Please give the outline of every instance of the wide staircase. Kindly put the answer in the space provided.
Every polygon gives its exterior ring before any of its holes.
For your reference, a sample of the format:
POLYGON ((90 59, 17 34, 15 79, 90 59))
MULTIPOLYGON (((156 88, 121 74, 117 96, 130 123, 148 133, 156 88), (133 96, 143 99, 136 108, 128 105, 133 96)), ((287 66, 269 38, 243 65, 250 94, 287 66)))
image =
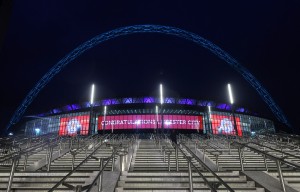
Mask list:
POLYGON ((290 135, 286 136, 276 135, 260 135, 250 138, 233 138, 229 136, 211 136, 209 139, 199 135, 192 135, 190 141, 195 148, 197 152, 199 152, 203 158, 218 166, 218 170, 237 170, 258 181, 258 184, 268 186, 267 181, 274 187, 269 188, 269 191, 275 190, 279 187, 278 191, 284 191, 283 188, 287 191, 300 191, 300 152, 299 147, 300 141, 299 137, 294 138, 290 135), (276 187, 273 186, 274 182, 272 178, 276 179, 276 187))
POLYGON ((73 137, 58 137, 56 133, 47 135, 28 138, 23 136, 17 137, 0 138, 0 191, 73 191, 138 192, 150 192, 225 191, 239 191, 243 192, 266 191, 276 192, 283 191, 291 192, 300 191, 300 161, 299 138, 291 135, 259 135, 255 137, 246 137, 242 138, 229 136, 219 136, 209 135, 205 137, 198 134, 178 134, 178 144, 171 143, 168 134, 111 134, 73 137))
POLYGON ((214 171, 204 164, 194 152, 182 141, 182 145, 172 145, 169 139, 165 138, 159 139, 142 139, 138 140, 138 146, 131 163, 130 169, 121 173, 115 192, 135 192, 140 191, 155 192, 170 191, 174 192, 199 191, 241 191, 245 192, 260 191, 264 191, 264 189, 256 186, 255 182, 249 179, 238 171, 214 171))
POLYGON ((100 173, 115 171, 119 171, 120 157, 123 153, 127 152, 134 142, 134 136, 116 135, 108 134, 103 136, 95 135, 88 137, 59 137, 56 135, 50 135, 24 139, 2 140, 1 144, 0 163, 0 191, 82 191, 91 188, 92 190, 95 185, 90 183, 97 183, 98 175, 100 173))

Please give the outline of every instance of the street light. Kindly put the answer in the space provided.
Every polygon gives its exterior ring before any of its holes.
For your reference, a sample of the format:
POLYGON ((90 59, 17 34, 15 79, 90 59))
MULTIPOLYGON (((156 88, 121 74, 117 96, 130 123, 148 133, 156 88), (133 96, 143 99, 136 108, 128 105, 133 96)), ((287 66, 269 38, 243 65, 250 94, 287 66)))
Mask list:
POLYGON ((229 96, 231 107, 232 113, 234 124, 235 134, 238 135, 237 127, 236 122, 234 110, 234 103, 233 96, 231 88, 231 86, 232 85, 228 84, 228 90, 229 96))
POLYGON ((93 111, 94 97, 94 93, 95 87, 93 83, 91 89, 90 104, 90 121, 89 125, 90 123, 89 131, 89 135, 91 135, 93 133, 92 130, 94 126, 93 125, 94 120, 93 115, 93 111))
POLYGON ((163 87, 161 83, 160 85, 160 97, 161 111, 161 120, 162 124, 160 125, 162 125, 161 130, 162 133, 164 133, 164 126, 163 111, 163 87))

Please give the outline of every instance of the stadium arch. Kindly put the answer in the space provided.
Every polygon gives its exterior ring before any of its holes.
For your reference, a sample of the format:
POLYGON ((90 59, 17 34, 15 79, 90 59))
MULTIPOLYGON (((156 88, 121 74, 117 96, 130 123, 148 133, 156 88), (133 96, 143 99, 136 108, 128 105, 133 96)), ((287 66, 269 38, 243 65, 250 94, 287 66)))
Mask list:
POLYGON ((169 26, 157 25, 135 25, 118 28, 107 32, 102 33, 83 43, 68 54, 57 63, 39 80, 31 91, 27 95, 20 105, 14 113, 7 126, 5 131, 7 131, 15 124, 19 121, 29 105, 31 104, 38 94, 50 81, 57 74, 72 61, 82 54, 86 51, 96 46, 101 43, 106 41, 112 39, 122 36, 139 33, 157 33, 169 35, 178 37, 195 43, 207 49, 217 56, 223 60, 241 74, 246 81, 256 90, 263 100, 268 106, 279 122, 284 124, 291 128, 291 126, 286 117, 278 105, 274 101, 271 96, 258 80, 243 66, 236 60, 226 52, 216 45, 215 44, 196 34, 179 28, 169 26))

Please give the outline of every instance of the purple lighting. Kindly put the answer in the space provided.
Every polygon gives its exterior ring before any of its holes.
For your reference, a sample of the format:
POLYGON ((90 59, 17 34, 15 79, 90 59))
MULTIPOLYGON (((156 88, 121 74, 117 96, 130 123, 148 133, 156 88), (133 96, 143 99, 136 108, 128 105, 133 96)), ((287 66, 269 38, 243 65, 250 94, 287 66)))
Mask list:
POLYGON ((54 109, 52 110, 54 114, 63 112, 59 109, 54 109))
POLYGON ((77 104, 73 104, 71 105, 72 109, 73 110, 77 110, 81 108, 81 106, 77 104))
POLYGON ((133 99, 131 98, 124 98, 123 100, 123 104, 129 104, 133 103, 133 99))
POLYGON ((216 108, 224 110, 230 110, 231 109, 229 105, 222 103, 224 104, 220 104, 216 105, 215 109, 216 108))
POLYGON ((143 103, 154 103, 154 101, 155 101, 153 97, 144 97, 143 99, 143 103))
POLYGON ((63 107, 63 111, 72 111, 72 106, 71 105, 67 105, 63 107))
POLYGON ((90 106, 90 102, 85 102, 81 105, 85 108, 89 108, 90 106))
POLYGON ((111 103, 111 99, 104 99, 106 100, 102 100, 102 106, 105 106, 113 104, 111 103))
POLYGON ((120 104, 119 100, 115 99, 111 99, 111 103, 112 105, 116 104, 120 104))
POLYGON ((245 109, 243 108, 239 108, 235 111, 240 112, 245 112, 245 109))
POLYGON ((192 105, 195 105, 196 101, 192 99, 179 99, 178 102, 178 104, 192 105))
POLYGON ((165 98, 165 99, 164 103, 173 104, 175 104, 175 98, 167 98, 169 97, 165 98))
MULTIPOLYGON (((222 103, 216 103, 212 101, 206 100, 205 101, 201 100, 189 99, 185 98, 181 98, 165 97, 163 103, 168 104, 190 105, 205 107, 210 106, 218 109, 225 110, 231 110, 231 106, 230 104, 222 103)), ((133 97, 129 97, 127 98, 123 98, 105 99, 97 101, 94 102, 93 106, 97 107, 113 105, 124 104, 132 104, 139 103, 152 104, 156 103, 159 104, 160 102, 160 98, 154 97, 139 97, 137 98, 133 97)), ((60 108, 53 109, 49 111, 49 114, 58 114, 63 112, 80 110, 81 109, 86 108, 90 108, 90 102, 84 102, 80 104, 73 104, 64 106, 60 108)), ((246 109, 241 107, 236 109, 237 112, 246 113, 250 112, 246 109)))

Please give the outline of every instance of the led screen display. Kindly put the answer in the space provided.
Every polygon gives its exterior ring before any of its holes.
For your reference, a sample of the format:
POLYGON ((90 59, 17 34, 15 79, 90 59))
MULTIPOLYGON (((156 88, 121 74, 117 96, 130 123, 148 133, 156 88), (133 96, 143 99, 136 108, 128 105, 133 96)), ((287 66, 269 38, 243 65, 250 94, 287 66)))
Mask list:
MULTIPOLYGON (((211 115, 211 125, 213 134, 218 134, 231 135, 235 135, 234 122, 234 120, 232 116, 220 115, 211 115)), ((237 117, 235 118, 237 127, 238 135, 241 136, 242 136, 242 132, 240 119, 241 118, 237 117)))
POLYGON ((80 115, 82 116, 64 117, 60 118, 59 129, 59 135, 62 136, 68 135, 73 136, 78 134, 83 135, 88 135, 89 121, 90 116, 88 115, 80 115))
MULTIPOLYGON (((162 127, 162 116, 160 115, 118 115, 116 116, 98 116, 98 130, 101 130, 105 128, 105 130, 118 129, 153 129, 162 127)), ((202 116, 175 115, 163 115, 164 129, 188 129, 203 130, 203 120, 202 116)))

